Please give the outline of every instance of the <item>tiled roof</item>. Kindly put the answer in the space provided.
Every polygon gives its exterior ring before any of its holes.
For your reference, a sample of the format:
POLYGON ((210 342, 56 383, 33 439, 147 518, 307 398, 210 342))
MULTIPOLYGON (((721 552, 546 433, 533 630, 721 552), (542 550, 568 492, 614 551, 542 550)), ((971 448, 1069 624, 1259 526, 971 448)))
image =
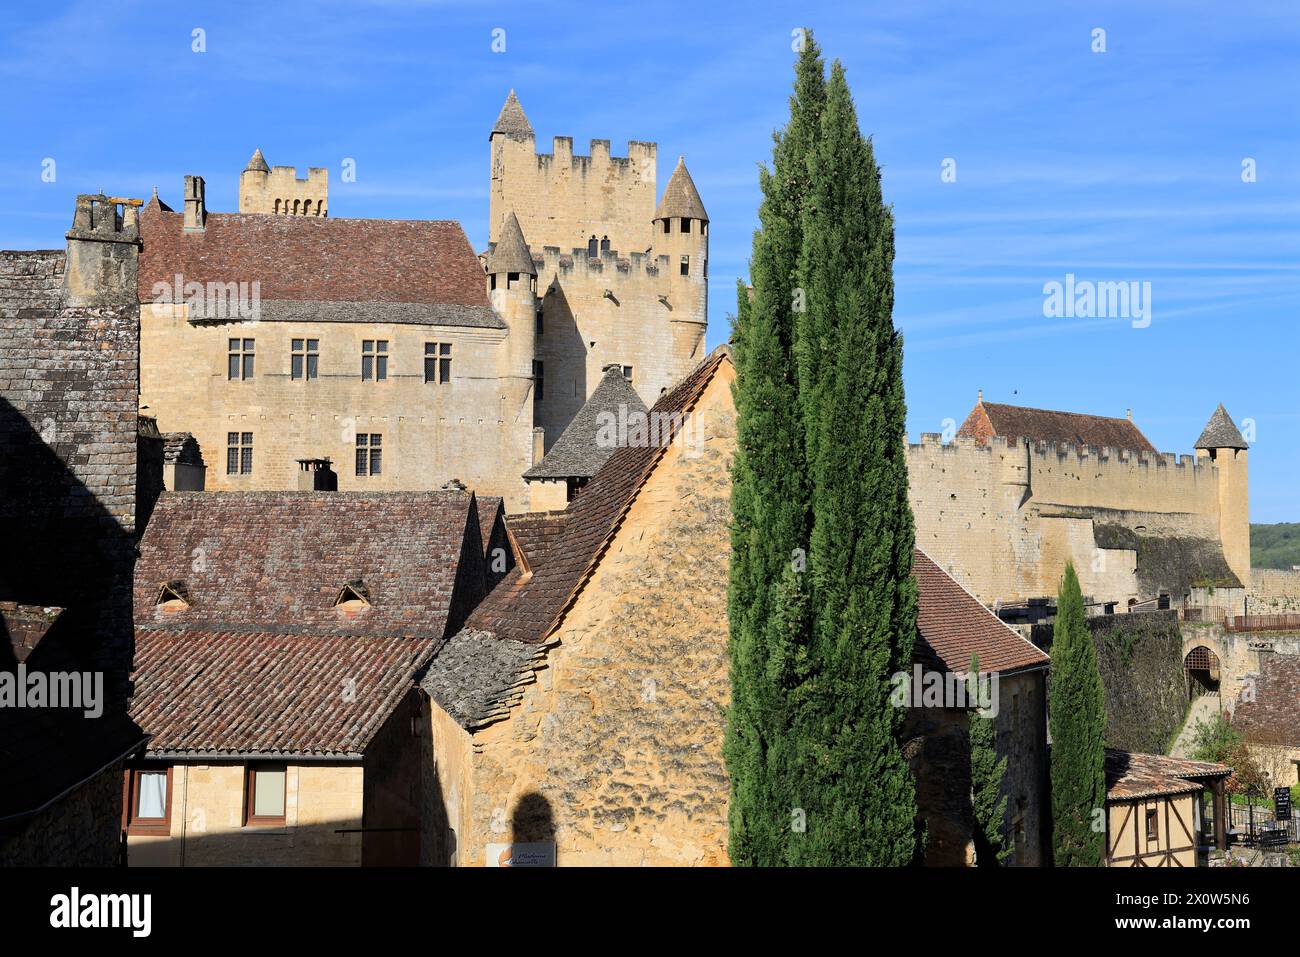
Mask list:
POLYGON ((245 169, 249 171, 270 172, 270 169, 260 148, 256 148, 250 159, 245 169))
MULTIPOLYGON (((625 446, 617 449, 584 491, 570 504, 564 528, 531 576, 518 567, 475 609, 468 626, 506 638, 527 642, 540 642, 549 634, 598 558, 646 478, 668 446, 647 443, 643 446, 625 446)), ((655 404, 653 411, 685 417, 695 405, 722 362, 731 360, 725 347, 718 348, 655 404)))
POLYGON ((362 753, 380 726, 412 686, 414 673, 425 663, 438 642, 426 639, 233 632, 203 632, 141 629, 137 632, 132 717, 150 736, 149 753, 187 752, 356 755, 362 753))
POLYGON ((436 660, 422 677, 421 686, 461 726, 471 730, 507 716, 511 707, 519 701, 526 687, 535 680, 534 666, 545 659, 547 644, 527 643, 499 639, 490 633, 464 628, 439 648, 436 660))
POLYGON ((1254 701, 1239 700, 1233 716, 1233 725, 1248 743, 1296 748, 1300 746, 1300 656, 1271 653, 1259 653, 1261 669, 1256 679, 1254 701))
MULTIPOLYGON (((143 302, 154 301, 154 284, 164 284, 175 298, 175 276, 181 275, 183 283, 258 283, 263 320, 294 319, 293 302, 309 313, 325 303, 361 304, 390 321, 483 325, 494 315, 487 297, 485 274, 459 222, 323 218, 250 214, 208 213, 203 231, 184 232, 183 215, 150 205, 141 212, 140 296, 143 302)), ((334 321, 349 321, 346 309, 334 321)))
MULTIPOLYGON (((627 435, 615 435, 613 442, 602 441, 602 425, 607 431, 609 421, 618 426, 625 423, 630 431, 636 427, 638 416, 646 416, 647 410, 643 402, 617 366, 610 366, 593 392, 546 454, 542 461, 522 474, 525 479, 588 478, 595 475, 614 452, 618 441, 625 439, 627 435)), ((648 431, 650 421, 642 419, 642 428, 648 431)))
POLYGON ((1223 405, 1220 402, 1195 445, 1197 449, 1230 448, 1235 449, 1247 449, 1248 445, 1223 405))
POLYGON ((982 443, 995 435, 1009 439, 1114 448, 1135 451, 1157 452, 1155 448, 1131 420, 1078 413, 1036 409, 986 402, 980 400, 958 431, 957 435, 974 437, 982 443))
POLYGON ((708 216, 699 194, 687 169, 683 157, 679 157, 677 164, 656 210, 654 218, 659 219, 670 217, 688 217, 708 221, 708 216))
POLYGON ((977 652, 980 671, 1001 673, 1048 666, 1049 656, 1011 628, 977 600, 922 551, 915 549, 913 571, 918 584, 918 629, 921 637, 914 656, 920 660, 938 661, 949 671, 964 672, 969 670, 972 654, 977 652))
POLYGON ((0 601, 0 627, 7 637, 11 651, 17 663, 24 663, 63 612, 63 608, 48 606, 26 605, 10 601, 0 601))
POLYGON ((443 491, 378 493, 334 492, 163 492, 142 539, 135 574, 135 617, 137 627, 214 631, 244 631, 346 635, 409 635, 441 639, 448 628, 454 629, 483 592, 483 574, 480 520, 469 492, 443 491), (333 606, 342 586, 359 578, 369 591, 371 604, 351 612, 333 606), (192 605, 179 611, 166 611, 156 604, 162 582, 183 581, 192 605))
POLYGON ((507 517, 506 523, 530 568, 539 567, 543 555, 551 546, 563 531, 569 513, 566 509, 554 511, 526 513, 507 517))
POLYGON ((1175 758, 1159 755, 1123 751, 1109 748, 1105 750, 1105 771, 1108 800, 1130 800, 1147 797, 1168 796, 1197 793, 1216 778, 1227 778, 1233 771, 1226 765, 1175 758))

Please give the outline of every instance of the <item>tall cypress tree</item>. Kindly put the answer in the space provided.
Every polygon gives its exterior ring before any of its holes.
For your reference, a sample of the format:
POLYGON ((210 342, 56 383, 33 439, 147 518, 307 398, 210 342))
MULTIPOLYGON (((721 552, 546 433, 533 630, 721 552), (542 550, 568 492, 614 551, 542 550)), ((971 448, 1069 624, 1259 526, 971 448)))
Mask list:
POLYGON ((915 789, 898 741, 903 713, 890 704, 890 675, 910 666, 917 600, 911 570, 914 533, 907 498, 901 342, 892 324, 893 226, 870 145, 861 135, 843 71, 836 63, 826 84, 819 51, 809 35, 798 61, 790 122, 775 141, 772 171, 759 174, 764 196, 751 264, 752 300, 742 288, 736 323, 738 446, 733 473, 733 521, 730 595, 732 700, 724 749, 731 778, 731 856, 735 863, 865 864, 898 865, 910 862, 915 848, 915 789), (793 813, 806 832, 791 827, 793 813))
POLYGON ((741 283, 732 340, 738 377, 735 393, 738 438, 733 470, 729 611, 732 700, 728 712, 724 752, 730 778, 729 851, 734 864, 776 865, 787 862, 787 843, 803 824, 793 769, 798 753, 790 734, 797 695, 807 669, 809 607, 805 579, 812 506, 793 364, 793 322, 803 205, 807 199, 807 156, 818 135, 824 99, 823 70, 819 50, 809 35, 798 61, 789 124, 775 136, 772 169, 759 171, 763 197, 751 260, 752 295, 741 283))
POLYGON ((1099 866, 1102 860, 1104 833, 1093 825, 1105 811, 1104 735, 1105 724, 1104 693, 1091 633, 1087 625, 1079 583, 1073 565, 1067 565, 1059 596, 1051 653, 1049 725, 1051 734, 1051 771, 1054 861, 1057 866, 1099 866))
POLYGON ((885 205, 871 142, 861 135, 844 71, 837 61, 831 68, 820 138, 809 164, 813 201, 805 207, 801 269, 806 283, 807 311, 796 325, 796 348, 807 453, 812 477, 813 526, 809 553, 813 604, 813 641, 808 704, 800 711, 801 779, 809 806, 809 838, 797 860, 819 864, 904 865, 911 861, 916 847, 914 783, 899 741, 905 711, 890 704, 892 674, 910 668, 916 628, 916 587, 912 572, 914 526, 907 497, 906 442, 901 337, 892 323, 894 234, 891 210, 885 205))

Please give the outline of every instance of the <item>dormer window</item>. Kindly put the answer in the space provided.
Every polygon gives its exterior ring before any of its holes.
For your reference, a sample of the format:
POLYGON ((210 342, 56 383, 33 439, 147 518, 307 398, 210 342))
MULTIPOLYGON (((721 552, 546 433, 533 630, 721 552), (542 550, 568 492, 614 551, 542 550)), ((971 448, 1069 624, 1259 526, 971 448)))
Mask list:
POLYGON ((361 579, 354 579, 344 584, 340 589, 335 599, 334 606, 346 610, 357 610, 371 605, 369 589, 361 579))
POLYGON ((183 580, 171 580, 160 583, 155 604, 165 612, 178 612, 191 607, 192 603, 186 584, 183 580))

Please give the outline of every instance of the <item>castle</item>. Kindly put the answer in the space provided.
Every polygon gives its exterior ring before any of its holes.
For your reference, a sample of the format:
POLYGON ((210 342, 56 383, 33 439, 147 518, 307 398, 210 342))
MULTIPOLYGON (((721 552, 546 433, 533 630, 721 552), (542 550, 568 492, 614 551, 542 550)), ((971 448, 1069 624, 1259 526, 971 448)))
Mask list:
POLYGON ((575 488, 564 476, 525 481, 613 365, 647 406, 702 359, 707 325, 708 215, 683 160, 679 160, 661 196, 656 188, 656 144, 629 142, 627 157, 611 156, 609 141, 592 141, 589 156, 574 155, 571 138, 555 137, 552 153, 537 153, 531 125, 512 90, 489 134, 491 181, 489 248, 476 255, 458 222, 329 218, 327 171, 313 168, 303 181, 292 167, 270 167, 258 149, 240 176, 239 213, 208 211, 203 177, 185 176, 183 211, 174 211, 155 195, 140 212, 141 405, 166 430, 191 432, 206 457, 206 487, 218 490, 276 490, 312 482, 326 468, 342 490, 413 490, 435 488, 455 477, 482 494, 504 496, 510 511, 563 507, 575 488))

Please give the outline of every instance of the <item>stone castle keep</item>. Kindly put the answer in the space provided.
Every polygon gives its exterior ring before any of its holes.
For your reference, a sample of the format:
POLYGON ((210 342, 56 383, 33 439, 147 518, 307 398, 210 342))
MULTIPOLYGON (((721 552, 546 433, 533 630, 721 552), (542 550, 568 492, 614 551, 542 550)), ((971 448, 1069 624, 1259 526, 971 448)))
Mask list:
POLYGON ((682 159, 659 197, 653 143, 629 143, 627 157, 610 156, 609 141, 592 141, 590 156, 574 155, 570 138, 556 137, 552 153, 537 154, 533 130, 512 90, 489 136, 491 181, 489 246, 476 256, 458 222, 329 219, 327 171, 313 168, 303 181, 291 167, 270 167, 258 149, 241 175, 239 213, 209 212, 202 177, 186 176, 182 213, 153 198, 141 212, 141 404, 165 429, 191 432, 206 458, 206 487, 219 490, 290 490, 328 458, 342 490, 412 490, 434 488, 455 477, 482 494, 505 496, 509 511, 564 506, 571 484, 557 478, 525 484, 522 473, 538 465, 612 365, 617 366, 647 407, 703 358, 707 323, 708 215, 682 159))

